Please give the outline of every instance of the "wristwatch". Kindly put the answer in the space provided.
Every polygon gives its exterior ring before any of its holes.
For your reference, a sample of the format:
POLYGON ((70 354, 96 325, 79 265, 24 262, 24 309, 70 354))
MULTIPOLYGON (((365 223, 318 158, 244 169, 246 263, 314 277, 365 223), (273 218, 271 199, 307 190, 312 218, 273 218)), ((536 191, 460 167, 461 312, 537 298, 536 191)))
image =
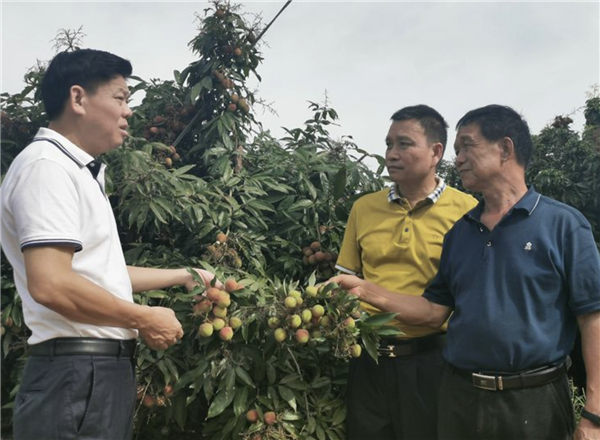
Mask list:
POLYGON ((597 426, 600 426, 600 416, 596 414, 590 412, 584 409, 582 409, 581 413, 581 417, 588 419, 590 421, 597 426))

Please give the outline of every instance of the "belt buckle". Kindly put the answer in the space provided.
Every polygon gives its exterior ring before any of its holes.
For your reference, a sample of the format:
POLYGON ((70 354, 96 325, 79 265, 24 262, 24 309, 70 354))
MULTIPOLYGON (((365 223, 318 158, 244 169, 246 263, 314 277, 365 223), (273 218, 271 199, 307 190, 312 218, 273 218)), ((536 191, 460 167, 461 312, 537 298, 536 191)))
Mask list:
POLYGON ((503 390, 503 386, 502 377, 493 376, 476 373, 472 373, 472 382, 475 387, 486 390, 493 391, 503 390))
POLYGON ((394 352, 394 345, 391 345, 391 344, 384 347, 379 347, 378 350, 379 353, 389 358, 396 358, 397 356, 394 352))

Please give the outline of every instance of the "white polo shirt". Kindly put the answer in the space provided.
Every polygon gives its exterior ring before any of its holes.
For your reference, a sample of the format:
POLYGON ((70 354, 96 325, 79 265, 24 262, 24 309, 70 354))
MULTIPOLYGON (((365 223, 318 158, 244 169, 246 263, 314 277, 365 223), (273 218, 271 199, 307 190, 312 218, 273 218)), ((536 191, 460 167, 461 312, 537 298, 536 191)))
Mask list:
POLYGON ((33 141, 13 161, 0 188, 0 202, 2 211, 0 240, 5 254, 13 268, 16 287, 22 300, 24 319, 32 334, 27 342, 34 344, 56 337, 87 337, 129 339, 137 337, 137 330, 87 324, 72 321, 34 301, 27 288, 27 280, 22 250, 30 246, 63 245, 75 248, 72 266, 74 271, 105 289, 117 297, 133 303, 131 281, 129 277, 111 205, 104 191, 104 165, 102 165, 96 180, 86 165, 94 158, 52 129, 40 128, 33 141))

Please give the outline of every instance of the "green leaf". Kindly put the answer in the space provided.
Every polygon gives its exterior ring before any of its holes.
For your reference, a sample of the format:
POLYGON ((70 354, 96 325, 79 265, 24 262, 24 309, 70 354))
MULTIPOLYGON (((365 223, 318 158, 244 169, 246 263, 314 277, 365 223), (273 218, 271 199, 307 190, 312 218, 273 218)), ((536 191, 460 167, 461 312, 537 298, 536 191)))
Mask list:
POLYGON ((313 201, 307 199, 303 199, 296 202, 291 205, 287 210, 291 212, 313 206, 313 201))
POLYGON ((235 367, 235 372, 238 378, 247 385, 253 388, 255 388, 255 384, 253 383, 252 379, 248 373, 242 368, 240 367, 235 367))
POLYGON ((232 402, 235 395, 234 390, 223 389, 219 391, 212 402, 208 410, 207 419, 215 417, 222 413, 232 402))
POLYGON ((296 401, 296 397, 293 391, 290 389, 282 385, 279 385, 278 388, 279 393, 283 400, 284 400, 289 404, 291 408, 295 411, 297 410, 296 401))
POLYGON ((150 209, 154 214, 157 219, 162 223, 167 223, 167 222, 162 215, 160 208, 157 205, 154 201, 150 201, 148 205, 150 209))
POLYGON ((337 172, 334 178, 333 195, 335 199, 343 197, 345 190, 347 178, 347 171, 345 165, 337 172))
POLYGON ((376 339, 373 334, 364 332, 365 333, 361 333, 361 338, 364 346, 370 356, 377 362, 378 358, 378 351, 377 353, 378 344, 376 339))
POLYGON ((235 395, 233 405, 234 415, 238 416, 244 413, 247 409, 248 403, 247 405, 248 395, 248 387, 240 387, 237 391, 235 395))
POLYGON ((391 321, 396 317, 397 313, 391 313, 380 313, 372 315, 365 319, 363 323, 369 326, 378 326, 382 325, 391 321))
POLYGON ((182 394, 174 396, 175 397, 171 399, 173 407, 173 416, 178 426, 182 430, 184 429, 187 416, 186 399, 186 395, 182 394))

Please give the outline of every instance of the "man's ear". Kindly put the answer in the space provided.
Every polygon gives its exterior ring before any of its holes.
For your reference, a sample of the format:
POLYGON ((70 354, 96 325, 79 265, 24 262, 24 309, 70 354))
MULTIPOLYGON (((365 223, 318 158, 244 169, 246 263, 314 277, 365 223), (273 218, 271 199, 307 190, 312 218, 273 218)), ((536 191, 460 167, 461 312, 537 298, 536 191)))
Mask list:
POLYGON ((79 85, 73 85, 69 90, 69 96, 68 100, 67 105, 74 114, 81 115, 85 114, 85 106, 84 106, 86 98, 87 98, 85 89, 79 85))
POLYGON ((435 160, 435 165, 439 164, 441 161, 443 157, 444 151, 444 147, 442 143, 441 142, 437 142, 433 144, 432 143, 431 147, 433 154, 432 158, 435 160))
POLYGON ((510 137, 504 137, 500 142, 501 154, 501 158, 502 162, 505 162, 510 159, 516 160, 515 153, 515 149, 513 141, 510 137))

